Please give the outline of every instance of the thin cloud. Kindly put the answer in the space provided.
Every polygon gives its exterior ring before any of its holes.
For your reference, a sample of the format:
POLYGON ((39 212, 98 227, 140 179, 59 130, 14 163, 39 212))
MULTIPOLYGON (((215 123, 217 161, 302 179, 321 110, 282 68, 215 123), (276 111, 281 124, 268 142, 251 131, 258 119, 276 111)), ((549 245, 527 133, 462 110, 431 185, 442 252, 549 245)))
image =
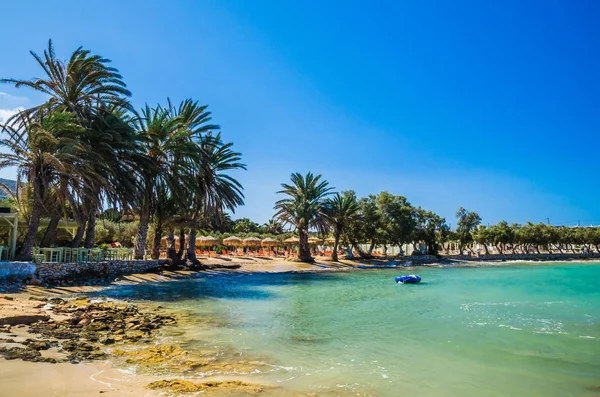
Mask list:
POLYGON ((0 92, 0 108, 7 109, 12 109, 20 107, 27 105, 32 101, 27 97, 17 96, 9 94, 5 92, 0 92))
POLYGON ((1 109, 0 107, 0 124, 5 122, 11 117, 19 112, 24 110, 24 108, 22 107, 16 107, 18 108, 10 109, 1 109))

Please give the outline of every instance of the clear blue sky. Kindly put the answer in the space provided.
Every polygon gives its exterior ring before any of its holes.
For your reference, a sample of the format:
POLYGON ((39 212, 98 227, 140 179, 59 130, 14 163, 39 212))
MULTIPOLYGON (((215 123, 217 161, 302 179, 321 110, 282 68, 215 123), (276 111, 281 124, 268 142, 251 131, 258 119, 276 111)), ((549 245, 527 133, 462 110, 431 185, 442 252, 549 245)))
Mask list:
MULTIPOLYGON (((27 51, 42 52, 51 37, 60 56, 65 58, 79 45, 114 60, 132 91, 135 106, 192 97, 210 105, 216 122, 222 125, 224 137, 243 153, 249 171, 238 175, 245 188, 247 205, 235 213, 262 223, 271 217, 278 187, 294 171, 322 173, 338 190, 354 189, 360 196, 385 190, 407 196, 411 203, 436 211, 455 224, 454 213, 460 205, 479 212, 485 222, 545 221, 548 216, 552 223, 600 223, 598 161, 600 134, 600 3, 596 1, 367 1, 115 1, 14 1, 3 5, 0 29, 0 77, 30 78, 42 74, 27 51)), ((40 102, 43 98, 30 91, 0 85, 0 118, 12 109, 40 102)), ((14 177, 14 171, 3 170, 1 177, 14 177)))

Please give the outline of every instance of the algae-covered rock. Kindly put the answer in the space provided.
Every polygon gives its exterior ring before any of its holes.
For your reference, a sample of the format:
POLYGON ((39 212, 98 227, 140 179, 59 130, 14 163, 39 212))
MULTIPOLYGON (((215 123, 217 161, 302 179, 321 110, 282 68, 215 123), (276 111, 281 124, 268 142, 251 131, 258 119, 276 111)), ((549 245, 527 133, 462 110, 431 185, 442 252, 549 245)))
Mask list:
POLYGON ((24 361, 34 361, 42 355, 38 351, 28 348, 17 347, 5 348, 0 347, 0 352, 6 360, 20 359, 24 361))
POLYGON ((177 379, 171 380, 164 380, 153 382, 147 385, 148 388, 153 389, 168 389, 168 390, 180 393, 190 393, 206 391, 223 391, 235 393, 244 393, 254 395, 259 393, 270 387, 236 380, 224 381, 217 381, 197 383, 185 380, 177 379))
POLYGON ((27 339, 22 343, 32 349, 37 350, 47 350, 51 348, 53 344, 49 341, 45 340, 41 340, 27 339))
POLYGON ((186 372, 202 366, 206 366, 207 361, 198 360, 191 357, 190 353, 180 348, 180 346, 174 345, 161 345, 139 350, 124 350, 114 349, 113 354, 125 357, 127 363, 149 367, 155 369, 158 367, 163 367, 169 371, 186 372))

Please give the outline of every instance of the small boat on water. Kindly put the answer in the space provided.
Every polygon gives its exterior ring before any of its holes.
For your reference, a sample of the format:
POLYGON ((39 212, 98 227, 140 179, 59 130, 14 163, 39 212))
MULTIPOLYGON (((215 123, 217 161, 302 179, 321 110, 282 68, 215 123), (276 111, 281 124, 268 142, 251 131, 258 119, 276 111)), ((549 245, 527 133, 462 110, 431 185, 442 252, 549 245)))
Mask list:
POLYGON ((421 279, 418 275, 403 275, 405 276, 401 276, 395 277, 395 281, 398 283, 405 284, 415 284, 420 283, 421 279))

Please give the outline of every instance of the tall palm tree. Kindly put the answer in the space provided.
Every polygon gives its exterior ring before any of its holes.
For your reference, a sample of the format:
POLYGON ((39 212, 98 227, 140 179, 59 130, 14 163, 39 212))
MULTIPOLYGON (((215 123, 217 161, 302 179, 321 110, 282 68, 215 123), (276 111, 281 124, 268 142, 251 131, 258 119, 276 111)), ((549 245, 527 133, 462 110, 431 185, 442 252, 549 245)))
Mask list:
POLYGON ((285 224, 293 225, 299 231, 299 260, 307 262, 312 260, 308 243, 309 231, 311 229, 325 230, 326 229, 323 217, 323 213, 325 205, 325 198, 330 194, 332 189, 327 181, 321 181, 322 175, 315 176, 310 171, 304 176, 299 173, 292 173, 291 178, 292 184, 282 184, 282 190, 277 194, 285 194, 287 198, 277 201, 274 208, 277 211, 275 217, 285 224))
POLYGON ((346 226, 350 222, 355 218, 359 210, 359 206, 355 196, 347 195, 341 195, 338 192, 334 197, 326 199, 325 208, 323 212, 325 218, 327 222, 333 229, 335 241, 332 256, 332 261, 338 261, 338 256, 337 254, 340 237, 346 226))
MULTIPOLYGON (((102 200, 102 195, 106 199, 117 197, 131 199, 132 185, 135 180, 133 162, 127 159, 134 153, 138 152, 132 130, 123 129, 122 125, 127 125, 127 121, 122 119, 130 106, 126 99, 131 95, 117 70, 109 65, 111 61, 82 48, 76 49, 67 61, 60 60, 56 56, 51 39, 47 48, 41 56, 31 51, 32 55, 44 72, 44 76, 30 80, 10 79, 0 79, 0 83, 8 83, 20 87, 29 87, 50 97, 46 103, 23 111, 30 118, 40 112, 61 111, 70 113, 75 116, 72 121, 84 128, 86 133, 79 136, 80 144, 89 148, 86 152, 82 151, 78 160, 80 164, 89 163, 88 167, 96 172, 89 174, 81 174, 81 180, 77 181, 60 178, 59 196, 55 204, 63 206, 68 202, 79 225, 78 231, 72 243, 73 246, 78 246, 83 236, 87 224, 86 246, 93 246, 94 236, 95 214, 102 200), (119 124, 118 120, 122 120, 121 127, 113 128, 119 124)), ((9 121, 13 127, 20 129, 24 126, 17 124, 23 117, 14 117, 9 121)), ((50 211, 55 221, 59 212, 57 208, 50 211)))
POLYGON ((92 248, 94 244, 94 233, 97 213, 103 202, 109 203, 113 207, 127 211, 132 203, 136 200, 140 190, 139 170, 152 167, 146 154, 142 152, 142 137, 138 135, 133 127, 133 121, 122 107, 112 106, 104 110, 98 109, 94 113, 81 140, 93 150, 85 158, 102 178, 88 179, 84 199, 87 211, 84 216, 87 221, 85 244, 86 248, 92 248))
POLYGON ((202 137, 199 144, 202 155, 202 162, 197 164, 195 179, 197 188, 192 200, 192 210, 187 257, 191 262, 196 262, 195 251, 195 242, 198 225, 209 225, 219 220, 222 213, 226 210, 234 212, 236 207, 244 204, 243 186, 228 173, 233 170, 245 170, 246 166, 241 161, 241 154, 232 150, 233 143, 223 143, 220 133, 213 137, 209 134, 202 137))
MULTIPOLYGON (((198 188, 196 181, 198 165, 203 163, 203 152, 198 143, 204 135, 219 127, 209 123, 211 113, 206 111, 207 107, 188 99, 182 102, 179 107, 173 106, 169 100, 167 107, 150 108, 147 104, 136 121, 136 127, 141 137, 143 152, 150 162, 149 166, 141 171, 141 180, 142 192, 139 205, 140 213, 140 223, 135 245, 135 259, 142 259, 145 251, 149 221, 156 209, 157 202, 156 187, 161 186, 165 193, 171 196, 177 206, 182 208, 189 202, 189 198, 198 188)), ((184 241, 179 241, 182 246, 184 241)))
POLYGON ((69 60, 65 62, 56 57, 52 40, 48 40, 48 48, 41 56, 31 51, 30 52, 44 72, 45 76, 29 80, 13 79, 0 79, 0 83, 12 84, 16 87, 29 87, 50 97, 45 104, 28 109, 24 112, 31 114, 40 110, 60 108, 76 114, 79 119, 86 119, 96 109, 102 109, 108 106, 117 104, 122 105, 128 103, 123 99, 131 96, 131 92, 127 89, 118 70, 108 65, 111 61, 98 55, 91 55, 89 51, 80 47, 74 51, 69 60))
POLYGON ((27 232, 22 246, 15 260, 30 260, 41 217, 45 210, 44 202, 50 185, 57 182, 61 178, 71 179, 79 177, 83 173, 91 174, 95 172, 78 161, 87 149, 82 147, 79 143, 79 136, 84 129, 74 122, 74 117, 69 113, 50 110, 31 115, 23 112, 18 115, 18 129, 11 125, 4 126, 3 130, 7 136, 0 140, 0 145, 9 149, 11 153, 0 153, 0 168, 11 166, 17 167, 19 176, 31 184, 33 201, 27 232))
POLYGON ((135 121, 139 134, 142 138, 143 151, 153 165, 142 170, 140 176, 142 188, 138 206, 139 210, 139 227, 135 245, 135 259, 143 259, 145 251, 148 228, 155 200, 156 186, 161 185, 173 190, 174 195, 180 194, 179 182, 187 183, 172 177, 176 174, 173 169, 182 165, 173 161, 175 152, 190 150, 178 146, 177 139, 179 128, 179 120, 170 116, 168 110, 159 106, 153 109, 146 105, 135 121))

